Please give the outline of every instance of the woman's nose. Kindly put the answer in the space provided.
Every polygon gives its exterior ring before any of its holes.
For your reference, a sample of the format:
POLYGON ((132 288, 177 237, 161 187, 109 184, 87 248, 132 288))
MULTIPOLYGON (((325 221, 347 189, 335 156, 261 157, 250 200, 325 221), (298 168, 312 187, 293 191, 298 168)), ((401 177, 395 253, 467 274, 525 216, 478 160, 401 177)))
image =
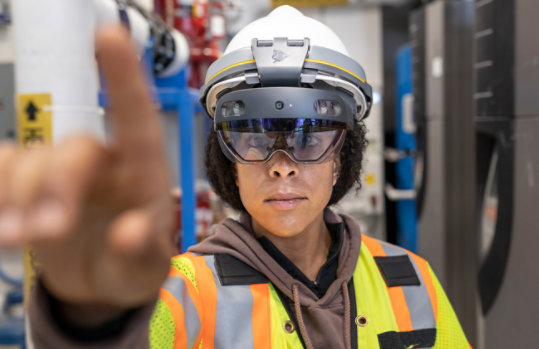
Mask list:
POLYGON ((272 157, 269 161, 269 165, 268 169, 270 177, 275 178, 281 178, 294 177, 299 174, 299 169, 297 163, 294 162, 286 152, 282 151, 277 151, 272 157))

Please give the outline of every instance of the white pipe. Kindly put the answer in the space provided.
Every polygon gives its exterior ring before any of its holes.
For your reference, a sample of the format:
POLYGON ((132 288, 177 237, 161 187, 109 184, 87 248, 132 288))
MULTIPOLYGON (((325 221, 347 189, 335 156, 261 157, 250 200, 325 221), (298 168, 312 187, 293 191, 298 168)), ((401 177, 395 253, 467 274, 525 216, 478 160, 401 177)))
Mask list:
MULTIPOLYGON (((135 9, 131 7, 127 7, 126 12, 129 22, 129 26, 133 41, 137 48, 139 54, 143 53, 150 39, 150 26, 147 20, 135 9)), ((118 24, 121 22, 119 9, 117 1, 112 0, 94 0, 95 12, 96 26, 103 24, 118 24)))
POLYGON ((14 30, 16 65, 16 94, 50 94, 52 98, 51 108, 53 117, 53 142, 57 143, 72 133, 79 131, 90 133, 102 139, 105 134, 103 117, 98 107, 98 76, 96 67, 94 47, 94 37, 95 27, 93 2, 86 0, 49 0, 45 1, 25 0, 17 0, 13 2, 14 14, 14 30))
MULTIPOLYGON (((15 0, 14 5, 14 28, 16 71, 16 94, 50 94, 53 105, 43 106, 44 111, 52 111, 52 141, 56 144, 69 135, 79 131, 92 134, 101 139, 105 140, 105 129, 102 109, 98 105, 98 95, 99 85, 94 46, 95 28, 104 23, 120 23, 120 14, 117 2, 113 0, 15 0)), ((129 7, 125 10, 133 39, 141 55, 150 43, 151 24, 136 8, 129 7)), ((183 35, 177 31, 169 29, 175 45, 174 58, 160 74, 163 77, 174 75, 187 64, 189 56, 188 42, 183 35)))

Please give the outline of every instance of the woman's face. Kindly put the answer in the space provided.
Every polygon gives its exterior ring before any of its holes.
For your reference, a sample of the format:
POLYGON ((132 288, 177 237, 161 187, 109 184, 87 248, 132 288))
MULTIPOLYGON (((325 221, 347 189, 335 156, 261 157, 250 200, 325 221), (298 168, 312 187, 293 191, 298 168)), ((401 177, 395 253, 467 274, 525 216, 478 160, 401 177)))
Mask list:
POLYGON ((276 153, 266 164, 236 164, 237 174, 237 182, 242 203, 252 218, 254 228, 261 228, 274 235, 281 237, 294 237, 307 229, 311 224, 323 222, 323 211, 329 201, 333 187, 338 177, 339 164, 332 158, 321 164, 300 164, 293 162, 285 153, 276 153))

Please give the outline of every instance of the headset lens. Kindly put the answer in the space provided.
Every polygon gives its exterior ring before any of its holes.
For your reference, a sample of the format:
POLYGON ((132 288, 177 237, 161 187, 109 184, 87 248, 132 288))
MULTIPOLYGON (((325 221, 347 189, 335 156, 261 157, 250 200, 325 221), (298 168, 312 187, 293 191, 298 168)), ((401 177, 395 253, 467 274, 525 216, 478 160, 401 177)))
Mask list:
POLYGON ((297 119, 261 119, 241 120, 222 122, 217 125, 217 130, 220 138, 220 142, 224 152, 238 162, 246 163, 251 162, 264 162, 270 159, 276 151, 286 152, 293 161, 300 162, 309 162, 314 163, 323 161, 330 155, 340 150, 346 129, 346 124, 329 120, 309 119, 299 118, 297 119))

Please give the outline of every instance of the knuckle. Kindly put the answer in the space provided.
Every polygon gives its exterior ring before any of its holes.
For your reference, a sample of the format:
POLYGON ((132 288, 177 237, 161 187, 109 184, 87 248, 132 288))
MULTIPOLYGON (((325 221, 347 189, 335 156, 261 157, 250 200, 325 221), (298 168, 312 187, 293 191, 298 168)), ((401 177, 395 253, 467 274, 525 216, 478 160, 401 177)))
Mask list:
POLYGON ((79 172, 85 172, 90 168, 94 167, 102 159, 106 156, 106 150, 99 140, 93 137, 86 135, 80 135, 78 136, 70 137, 60 146, 54 157, 54 170, 60 170, 66 173, 79 172))

